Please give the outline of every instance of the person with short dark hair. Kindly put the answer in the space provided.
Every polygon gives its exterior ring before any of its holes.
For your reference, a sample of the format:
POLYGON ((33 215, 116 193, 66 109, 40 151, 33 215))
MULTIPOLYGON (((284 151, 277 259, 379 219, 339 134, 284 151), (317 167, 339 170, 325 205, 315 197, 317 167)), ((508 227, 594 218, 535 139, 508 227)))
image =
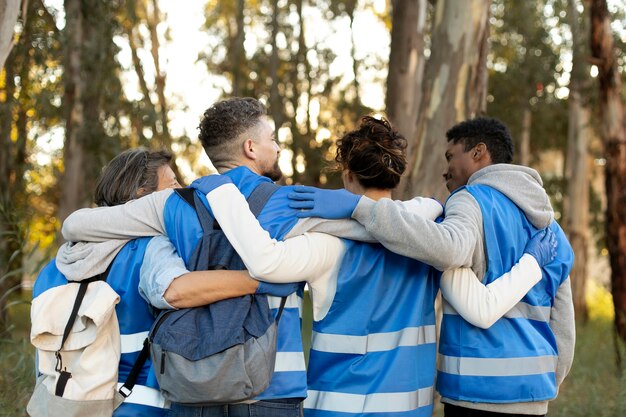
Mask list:
POLYGON ((549 228, 557 236, 558 246, 556 258, 542 269, 543 276, 516 307, 487 329, 479 329, 468 322, 448 303, 444 303, 444 317, 440 342, 437 387, 445 404, 445 416, 546 415, 549 401, 556 397, 559 386, 569 371, 573 360, 575 333, 569 272, 573 262, 573 252, 562 230, 553 219, 553 211, 539 175, 534 169, 510 164, 513 150, 511 137, 505 125, 496 119, 476 118, 457 124, 447 132, 448 146, 445 154, 448 165, 443 177, 451 194, 445 205, 445 219, 440 223, 430 222, 415 214, 402 209, 398 203, 388 199, 375 200, 350 194, 343 190, 312 191, 306 187, 296 188, 291 206, 304 210, 300 215, 339 219, 352 217, 386 247, 395 252, 427 263, 443 271, 469 266, 486 284, 493 282, 519 258, 525 244, 542 229, 549 228))

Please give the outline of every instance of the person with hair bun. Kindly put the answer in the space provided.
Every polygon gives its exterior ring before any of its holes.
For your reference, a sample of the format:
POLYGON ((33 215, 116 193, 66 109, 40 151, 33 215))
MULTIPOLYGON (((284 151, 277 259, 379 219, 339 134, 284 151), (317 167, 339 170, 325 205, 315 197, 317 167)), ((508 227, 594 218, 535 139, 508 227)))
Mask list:
POLYGON ((337 153, 335 159, 342 169, 342 179, 346 188, 352 189, 355 194, 367 194, 373 195, 380 194, 388 198, 391 192, 398 184, 407 164, 405 152, 407 145, 406 139, 395 131, 386 119, 379 119, 369 116, 364 116, 361 121, 359 128, 348 133, 337 142, 337 153))

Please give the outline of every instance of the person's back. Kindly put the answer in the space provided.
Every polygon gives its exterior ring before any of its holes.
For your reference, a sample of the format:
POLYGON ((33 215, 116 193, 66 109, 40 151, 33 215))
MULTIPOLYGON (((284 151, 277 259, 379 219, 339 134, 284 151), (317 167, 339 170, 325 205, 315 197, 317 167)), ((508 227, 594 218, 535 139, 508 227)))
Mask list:
MULTIPOLYGON (((309 417, 337 415, 346 416, 369 415, 428 416, 432 414, 435 371, 436 337, 434 301, 439 289, 440 273, 427 265, 391 252, 379 244, 344 241, 345 249, 337 274, 334 298, 325 316, 314 321, 308 373, 309 396, 305 402, 305 415, 309 417)), ((406 165, 404 151, 407 141, 394 131, 387 121, 364 117, 357 129, 345 135, 338 143, 337 159, 343 171, 344 184, 348 190, 377 198, 391 198, 391 189, 395 188, 406 165)), ((405 205, 407 210, 415 209, 410 202, 405 205)))
POLYGON ((455 417, 485 415, 543 415, 547 413, 549 399, 555 398, 557 388, 569 371, 573 360, 575 333, 570 281, 566 278, 572 263, 572 251, 559 227, 553 224, 553 211, 539 175, 534 169, 510 164, 513 156, 512 140, 506 126, 495 119, 477 118, 457 124, 447 132, 448 147, 445 155, 448 165, 444 175, 448 189, 454 192, 445 203, 445 219, 440 223, 434 223, 404 209, 396 202, 384 199, 377 201, 335 191, 313 193, 305 188, 294 193, 292 205, 309 210, 311 215, 335 219, 352 218, 363 224, 370 233, 390 250, 428 263, 445 272, 441 284, 444 289, 447 273, 470 268, 476 276, 483 277, 489 267, 492 281, 483 281, 490 286, 504 283, 497 293, 510 300, 521 300, 513 294, 542 292, 541 298, 509 306, 516 309, 509 318, 506 310, 485 325, 467 317, 471 310, 461 306, 465 314, 446 308, 448 317, 458 312, 467 320, 461 333, 453 328, 446 334, 448 320, 444 321, 442 333, 450 340, 442 345, 441 376, 438 381, 446 416, 455 417), (557 240, 559 256, 542 258, 534 280, 529 273, 519 275, 517 280, 504 280, 496 275, 512 265, 520 254, 523 242, 528 247, 543 234, 557 240), (481 198, 468 190, 484 187, 507 196, 500 199, 481 198), (496 338, 469 336, 489 334, 492 324, 503 332, 496 338), (531 386, 525 387, 525 377, 530 372, 540 375, 531 386), (508 366, 502 355, 507 358, 520 357, 516 367, 508 366), (466 382, 473 374, 480 382, 468 387, 466 382), (517 343, 510 343, 507 338, 508 329, 517 343), (524 370, 524 363, 534 364, 533 370, 524 370), (534 347, 541 356, 529 358, 534 347), (463 393, 468 390, 476 394, 465 397, 463 393), (329 201, 334 202, 330 210, 325 208, 329 201), (482 377, 489 379, 491 384, 482 383, 482 377), (532 289, 537 282, 545 283, 532 289), (546 227, 549 231, 535 232, 546 227), (501 262, 500 269, 493 266, 501 262), (491 399, 481 402, 479 398, 491 399))
MULTIPOLYGON (((121 354, 118 369, 118 390, 128 378, 154 320, 150 307, 141 297, 138 290, 139 278, 139 271, 146 247, 150 239, 146 238, 131 241, 122 248, 112 263, 106 281, 120 297, 120 302, 114 307, 118 318, 121 343, 121 354)), ((132 393, 115 411, 113 415, 119 417, 144 415, 165 416, 168 410, 165 406, 165 401, 159 391, 159 387, 149 358, 142 367, 132 393)), ((33 287, 33 300, 40 296, 49 290, 68 283, 68 279, 56 267, 54 259, 41 272, 33 287)))
MULTIPOLYGON (((270 385, 257 399, 261 400, 284 399, 292 398, 298 402, 306 396, 306 371, 302 344, 300 334, 300 310, 302 303, 301 296, 294 293, 288 297, 278 326, 277 349, 275 372, 270 385)), ((190 260, 194 250, 202 235, 202 228, 194 210, 178 194, 173 193, 166 202, 164 210, 164 222, 167 235, 181 257, 186 263, 190 260)), ((270 198, 259 216, 260 223, 274 237, 281 238, 296 222, 295 210, 288 208, 285 190, 278 189, 270 198)), ((224 174, 230 177, 247 199, 258 185, 264 182, 272 182, 269 178, 258 175, 243 166, 231 170, 224 174)), ((274 314, 277 314, 281 298, 269 296, 268 300, 274 314)), ((196 191, 201 201, 211 210, 203 193, 196 191)))
MULTIPOLYGON (((445 306, 440 345, 440 361, 437 388, 447 402, 454 404, 460 401, 483 403, 523 403, 553 399, 557 392, 557 382, 555 378, 558 356, 556 340, 550 327, 550 311, 554 304, 557 290, 568 277, 573 260, 573 253, 562 229, 553 221, 550 227, 557 238, 558 246, 556 259, 545 266, 543 279, 533 287, 517 306, 488 329, 477 329, 445 306)), ((465 189, 476 199, 482 212, 485 246, 486 270, 483 282, 489 285, 519 259, 529 238, 538 231, 519 207, 503 194, 490 186, 480 184, 467 186, 458 190, 465 189)))
POLYGON ((331 306, 325 317, 313 323, 313 334, 308 369, 309 395, 305 402, 305 416, 351 415, 397 413, 393 415, 430 416, 432 412, 436 349, 436 336, 434 303, 439 287, 439 273, 427 265, 390 252, 380 245, 345 241, 346 249, 337 275, 336 290, 331 306))
MULTIPOLYGON (((61 286, 106 272, 106 282, 119 297, 115 310, 119 326, 121 355, 117 366, 118 390, 127 381, 142 349, 150 328, 155 319, 151 308, 140 295, 138 286, 141 266, 150 237, 124 243, 120 241, 113 253, 107 253, 87 243, 65 244, 60 253, 66 262, 61 273, 54 259, 42 269, 33 287, 33 304, 48 291, 61 286)), ((117 156, 103 170, 96 187, 94 202, 101 206, 114 206, 154 191, 178 185, 169 166, 171 155, 165 152, 140 150, 126 151, 117 156)), ((168 412, 167 405, 159 390, 152 363, 148 357, 140 369, 132 392, 112 414, 117 417, 150 415, 155 416, 165 416, 168 412)), ((104 364, 108 369, 115 364, 104 364)), ((94 367, 94 373, 100 368, 94 367)))

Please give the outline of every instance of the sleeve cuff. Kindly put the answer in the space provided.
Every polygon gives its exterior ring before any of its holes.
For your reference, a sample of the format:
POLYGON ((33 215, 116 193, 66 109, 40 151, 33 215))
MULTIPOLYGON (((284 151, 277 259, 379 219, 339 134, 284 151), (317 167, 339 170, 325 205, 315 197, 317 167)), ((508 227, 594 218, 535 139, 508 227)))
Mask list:
POLYGON ((356 220, 360 223, 364 225, 367 223, 372 221, 372 213, 374 206, 376 202, 368 197, 362 196, 360 199, 355 209, 352 214, 352 218, 356 220))

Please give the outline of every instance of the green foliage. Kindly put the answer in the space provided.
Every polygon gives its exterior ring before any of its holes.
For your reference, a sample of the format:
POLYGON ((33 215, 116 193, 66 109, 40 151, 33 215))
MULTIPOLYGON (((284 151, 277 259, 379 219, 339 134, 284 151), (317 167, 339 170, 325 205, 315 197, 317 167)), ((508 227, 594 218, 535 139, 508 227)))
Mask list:
POLYGON ((491 23, 493 28, 491 40, 491 53, 489 77, 489 96, 488 114, 504 121, 509 127, 515 140, 519 139, 522 131, 522 118, 524 109, 530 108, 532 115, 531 133, 531 151, 536 157, 542 149, 565 148, 567 133, 567 101, 555 97, 559 84, 557 80, 565 69, 560 61, 564 46, 555 44, 554 36, 559 26, 559 18, 553 7, 555 2, 548 0, 539 0, 531 1, 497 0, 493 2, 491 23))
POLYGON ((607 319, 591 320, 586 326, 577 326, 577 342, 574 362, 571 372, 561 387, 559 395, 551 405, 549 415, 553 417, 585 417, 589 416, 600 417, 613 417, 623 415, 626 394, 625 375, 624 368, 620 371, 616 366, 616 355, 613 340, 612 322, 607 319))
POLYGON ((27 337, 21 340, 7 339, 0 339, 0 416, 14 417, 21 416, 26 416, 26 405, 33 389, 35 380, 34 349, 30 344, 27 337))
MULTIPOLYGON (((334 138, 340 135, 343 130, 352 128, 360 116, 373 111, 361 104, 358 80, 359 74, 352 80, 346 80, 343 74, 333 75, 331 66, 337 57, 332 48, 325 39, 308 39, 309 25, 320 23, 320 19, 333 29, 352 21, 355 11, 361 7, 356 1, 345 2, 326 0, 311 2, 300 0, 279 1, 259 0, 255 2, 245 2, 245 9, 239 10, 240 2, 207 2, 205 28, 209 36, 207 48, 199 55, 199 60, 205 63, 210 72, 224 77, 221 84, 224 97, 232 94, 255 97, 266 103, 277 130, 283 127, 284 146, 292 151, 292 165, 293 175, 288 181, 318 185, 337 178, 327 176, 324 170, 332 161, 334 138), (275 41, 278 64, 272 68, 272 45, 275 41), (277 14, 276 29, 273 20, 274 8, 277 14), (245 36, 245 52, 240 52, 245 36), (310 18, 311 13, 316 14, 320 18, 310 18)), ((362 63, 372 69, 384 65, 374 56, 362 60, 352 57, 355 67, 362 63)))
POLYGON ((10 301, 5 308, 10 324, 9 328, 0 332, 0 416, 14 417, 19 416, 26 416, 25 408, 34 386, 35 376, 34 349, 29 341, 29 326, 30 292, 16 292, 10 297, 10 301))

